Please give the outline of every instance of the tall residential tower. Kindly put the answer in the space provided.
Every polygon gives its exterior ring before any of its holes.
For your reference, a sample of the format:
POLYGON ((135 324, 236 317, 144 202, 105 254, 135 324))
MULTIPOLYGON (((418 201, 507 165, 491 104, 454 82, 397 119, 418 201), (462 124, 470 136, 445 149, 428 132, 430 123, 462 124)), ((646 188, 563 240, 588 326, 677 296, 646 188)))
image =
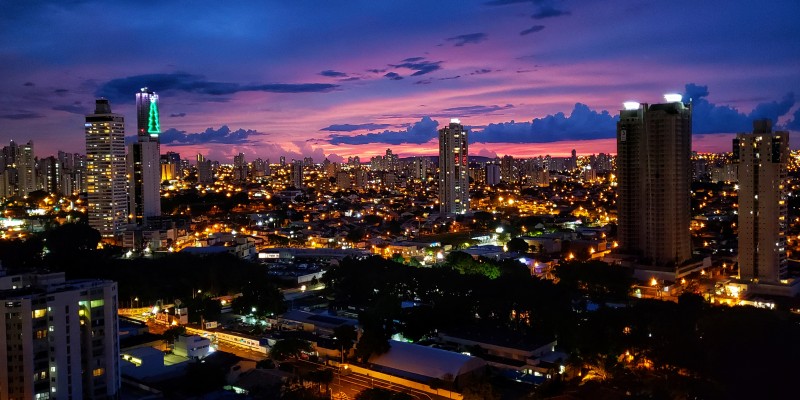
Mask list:
POLYGON ((63 273, 28 273, 17 275, 6 275, 4 269, 0 266, 0 315, 4 316, 0 326, 0 399, 118 399, 121 386, 117 309, 117 284, 111 281, 89 280, 66 281, 63 273))
POLYGON ((446 127, 439 130, 439 191, 440 213, 447 214, 465 214, 469 209, 468 152, 468 133, 458 119, 451 119, 450 124, 446 127))
POLYGON ((86 136, 86 164, 88 211, 89 224, 100 232, 104 238, 115 238, 121 235, 126 219, 127 208, 124 133, 124 117, 118 114, 113 114, 108 100, 104 99, 97 99, 95 113, 86 116, 85 130, 86 136))
POLYGON ((127 159, 128 187, 129 185, 128 216, 130 222, 140 225, 148 218, 161 215, 160 198, 161 173, 159 140, 160 128, 158 108, 159 96, 148 88, 142 88, 136 95, 137 117, 137 142, 130 144, 127 159))
POLYGON ((734 160, 738 165, 738 180, 739 184, 738 201, 738 248, 739 275, 741 279, 753 282, 777 284, 788 278, 788 269, 786 252, 787 204, 787 167, 789 156, 788 132, 772 132, 771 120, 758 120, 753 123, 753 133, 739 133, 733 141, 733 152, 734 160))
POLYGON ((670 267, 679 265, 691 258, 690 224, 691 140, 691 104, 684 104, 680 95, 665 95, 666 103, 650 105, 628 102, 620 113, 620 120, 617 125, 618 235, 622 253, 637 256, 645 264, 670 267))

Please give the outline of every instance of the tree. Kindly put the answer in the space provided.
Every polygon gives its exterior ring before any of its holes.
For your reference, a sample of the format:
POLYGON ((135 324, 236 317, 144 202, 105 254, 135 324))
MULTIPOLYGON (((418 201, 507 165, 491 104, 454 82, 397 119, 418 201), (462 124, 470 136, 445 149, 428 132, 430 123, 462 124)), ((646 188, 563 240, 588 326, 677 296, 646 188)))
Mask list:
POLYGON ((493 387, 489 382, 484 380, 474 382, 463 389, 463 400, 496 400, 501 397, 497 394, 496 394, 493 387))
POLYGON ((589 261, 585 262, 573 262, 563 263, 557 266, 555 272, 560 285, 575 293, 586 293, 592 301, 599 303, 610 301, 623 301, 627 300, 633 282, 631 270, 625 267, 610 265, 600 261, 589 261))
POLYGON ((251 313, 259 317, 265 317, 284 312, 286 309, 283 296, 277 286, 269 282, 263 280, 247 284, 242 290, 242 296, 238 297, 234 299, 231 306, 234 311, 239 314, 246 315, 251 313))
POLYGON ((333 380, 334 377, 333 370, 329 369, 322 369, 313 371, 312 371, 305 376, 306 380, 317 384, 325 386, 325 392, 329 392, 329 385, 333 380))
POLYGON ((355 327, 347 324, 343 324, 334 328, 333 332, 337 345, 341 352, 342 359, 345 359, 344 355, 348 353, 353 346, 357 338, 357 333, 355 327))
POLYGON ((219 301, 215 300, 208 296, 200 296, 193 299, 189 299, 186 303, 186 306, 189 312, 189 321, 195 323, 200 323, 203 321, 217 321, 221 315, 221 305, 219 301))
POLYGON ((275 360, 282 361, 291 358, 297 358, 304 352, 311 352, 313 349, 312 344, 302 339, 292 338, 286 338, 288 339, 279 340, 274 344, 270 350, 269 357, 275 360))
POLYGON ((360 360, 362 362, 367 362, 373 354, 379 355, 385 353, 390 350, 389 336, 381 326, 374 326, 365 327, 360 339, 356 347, 356 355, 360 360))
POLYGON ((67 223, 54 228, 45 235, 44 243, 49 253, 47 258, 49 262, 65 267, 68 269, 77 268, 81 266, 87 254, 96 250, 101 238, 100 232, 84 223, 67 223))
POLYGON ((182 335, 186 333, 186 327, 182 326, 174 326, 164 331, 162 335, 165 341, 169 344, 173 344, 181 334, 182 335))
POLYGON ((515 238, 510 240, 506 245, 509 252, 526 253, 529 247, 527 242, 521 238, 515 238))

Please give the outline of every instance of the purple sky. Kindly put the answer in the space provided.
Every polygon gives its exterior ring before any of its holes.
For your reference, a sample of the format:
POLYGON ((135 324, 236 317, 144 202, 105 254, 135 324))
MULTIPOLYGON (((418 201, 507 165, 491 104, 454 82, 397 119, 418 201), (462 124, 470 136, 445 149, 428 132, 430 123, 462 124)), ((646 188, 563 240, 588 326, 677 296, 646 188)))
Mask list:
POLYGON ((752 118, 769 117, 784 129, 800 131, 800 108, 793 93, 800 92, 800 2, 795 0, 747 1, 720 0, 624 1, 487 0, 477 1, 275 1, 229 2, 192 0, 163 2, 71 0, 4 2, 0 24, 0 142, 34 140, 39 157, 61 150, 84 152, 83 115, 92 110, 95 97, 109 97, 113 110, 126 116, 128 135, 134 135, 134 91, 147 85, 161 96, 162 152, 177 151, 189 159, 198 151, 225 162, 240 151, 249 159, 310 156, 335 160, 351 155, 367 157, 391 148, 402 156, 436 153, 435 129, 455 116, 472 129, 470 154, 561 155, 576 147, 579 153, 614 152, 614 120, 623 101, 659 102, 666 92, 683 93, 694 101, 695 149, 722 152, 730 147, 730 133, 748 130, 752 118))

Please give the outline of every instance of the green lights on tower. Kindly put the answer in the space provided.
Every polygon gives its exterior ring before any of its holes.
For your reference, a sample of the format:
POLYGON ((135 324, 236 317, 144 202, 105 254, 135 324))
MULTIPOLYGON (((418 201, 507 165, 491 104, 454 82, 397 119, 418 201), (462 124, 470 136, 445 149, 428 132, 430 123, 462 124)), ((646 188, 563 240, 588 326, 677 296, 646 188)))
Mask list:
POLYGON ((157 105, 156 98, 151 97, 150 102, 149 114, 148 123, 148 133, 152 136, 157 136, 160 132, 158 109, 157 105))

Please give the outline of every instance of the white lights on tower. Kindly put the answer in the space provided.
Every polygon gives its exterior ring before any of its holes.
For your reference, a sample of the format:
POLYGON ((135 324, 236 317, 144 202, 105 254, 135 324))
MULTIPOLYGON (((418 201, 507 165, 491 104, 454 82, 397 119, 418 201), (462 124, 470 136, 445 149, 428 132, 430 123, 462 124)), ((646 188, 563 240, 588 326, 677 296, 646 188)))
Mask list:
POLYGON ((626 101, 628 102, 624 102, 623 105, 625 110, 636 110, 640 108, 640 104, 639 102, 631 101, 626 101))

